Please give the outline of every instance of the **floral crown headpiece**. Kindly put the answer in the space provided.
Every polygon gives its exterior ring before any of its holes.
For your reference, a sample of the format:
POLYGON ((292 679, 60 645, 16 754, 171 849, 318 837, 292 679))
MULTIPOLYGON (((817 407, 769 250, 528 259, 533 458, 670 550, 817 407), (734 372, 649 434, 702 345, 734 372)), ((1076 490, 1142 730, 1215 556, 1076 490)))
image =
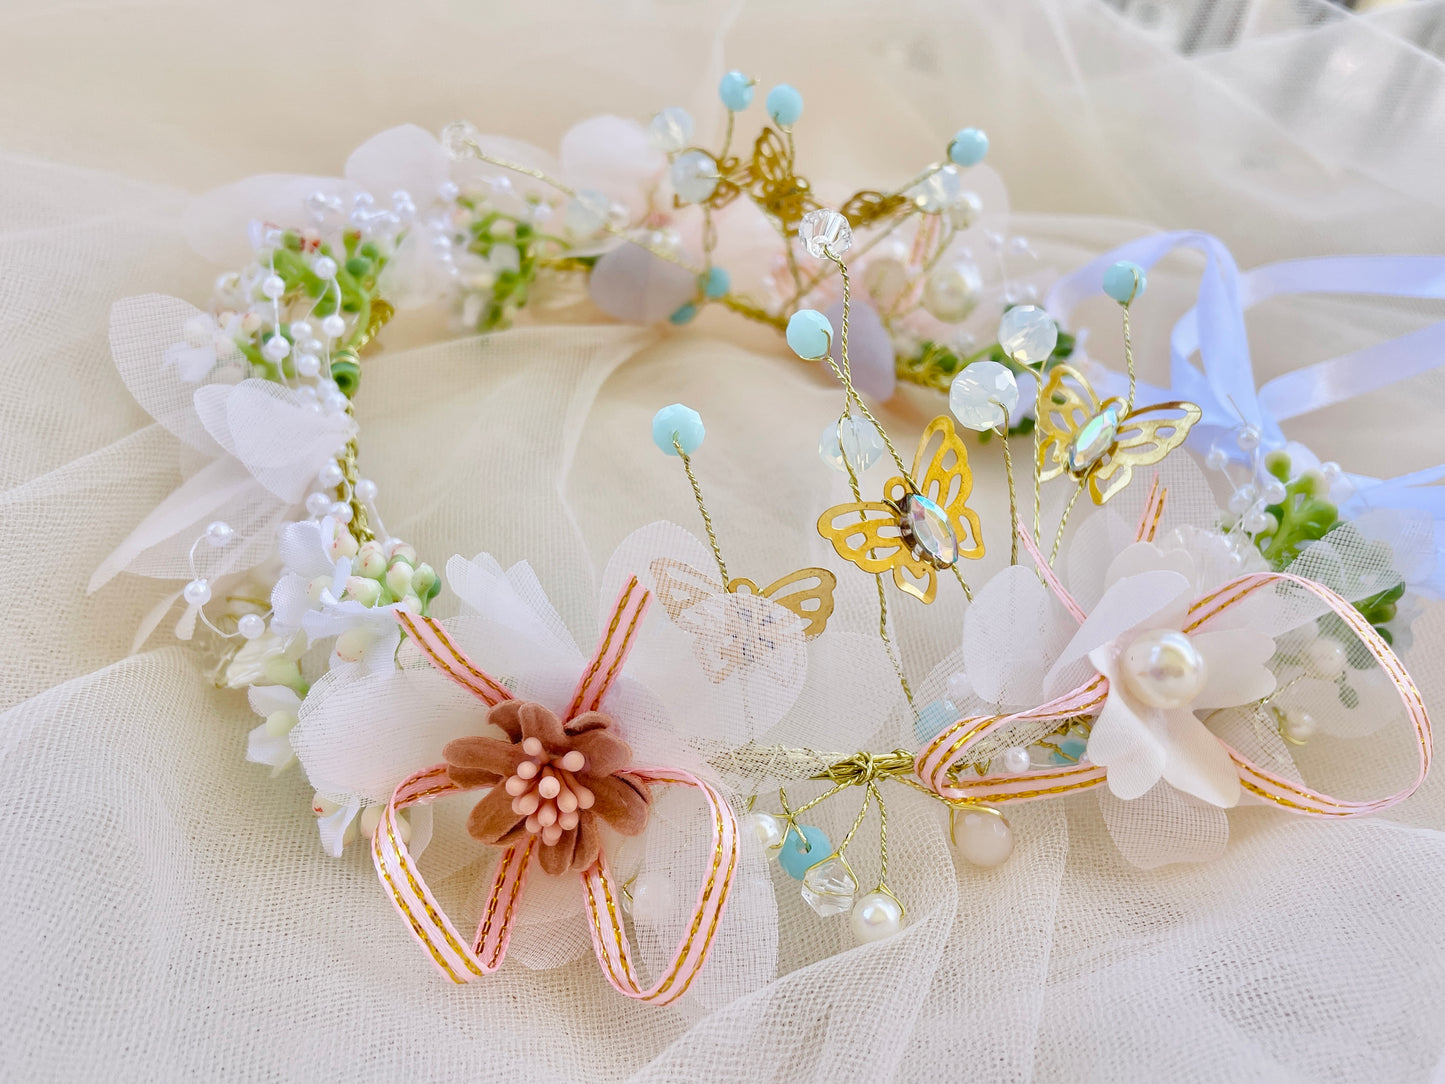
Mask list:
MULTIPOLYGON (((1241 276, 1222 244, 1194 232, 1144 238, 1057 281, 1039 306, 1038 281, 1010 279, 1007 258, 1030 254, 1028 242, 985 229, 998 275, 984 276, 966 243, 984 208, 959 178, 988 148, 981 131, 959 131, 947 156, 895 190, 859 190, 830 210, 796 171, 793 132, 802 97, 785 85, 766 95, 770 124, 748 145, 734 131, 754 84, 734 71, 719 86, 727 123, 718 151, 694 146, 692 118, 667 108, 647 127, 605 117, 570 132, 555 167, 541 153, 452 124, 437 141, 417 128, 395 129, 355 153, 344 182, 280 181, 261 214, 249 206, 251 262, 219 279, 210 311, 154 295, 117 304, 111 334, 119 369, 143 406, 205 462, 106 559, 91 590, 121 570, 191 578, 147 617, 137 647, 182 598, 181 639, 202 629, 217 650, 217 684, 244 689, 259 716, 246 755, 281 772, 299 761, 313 787, 322 847, 337 857, 359 840, 404 924, 442 973, 460 983, 499 969, 511 946, 538 960, 526 923, 528 878, 579 876, 574 912, 608 981, 625 995, 661 1005, 687 994, 711 955, 767 981, 772 973, 727 943, 777 921, 776 885, 792 882, 819 917, 847 914, 859 943, 888 938, 908 923, 890 877, 889 801, 934 803, 960 856, 978 867, 1004 863, 1015 843, 1004 807, 1092 789, 1125 856, 1142 866, 1209 857, 1224 844, 1227 808, 1250 801, 1321 819, 1365 815, 1402 800, 1424 780, 1432 749, 1427 710, 1402 660, 1419 596, 1439 593, 1440 469, 1383 481, 1347 474, 1283 440, 1280 419, 1428 368, 1431 340, 1407 336, 1366 358, 1340 358, 1307 396, 1297 373, 1257 390, 1250 370, 1242 307, 1279 291, 1438 293, 1440 261, 1387 257, 1274 265, 1241 276), (492 331, 586 301, 622 320, 688 322, 708 303, 779 328, 796 356, 828 367, 844 395, 818 451, 847 482, 847 499, 816 508, 823 560, 769 581, 736 576, 725 559, 694 461, 705 438, 701 415, 679 403, 658 410, 650 437, 685 470, 707 541, 669 523, 642 527, 621 544, 603 576, 596 645, 577 644, 528 565, 453 557, 442 573, 384 527, 376 485, 362 475, 354 410, 366 349, 398 306, 445 300, 469 329, 492 331), (1412 736, 1419 770, 1388 797, 1347 801, 1307 784, 1297 756, 1321 735, 1362 736, 1394 719, 1412 736), (1172 391, 1139 382, 1128 322, 1152 264, 1179 245, 1203 249, 1207 262, 1199 303, 1174 329, 1172 391), (476 790, 466 830, 497 855, 472 938, 455 927, 416 861, 431 839, 434 802, 476 790), (968 444, 956 426, 1000 441, 1009 502, 1009 565, 981 583, 964 572, 986 553, 968 444), (932 604, 954 583, 966 603, 955 651, 922 674, 899 644, 909 607, 932 604), (718 257, 740 206, 781 241, 763 301, 738 291, 718 257), (1057 322, 1100 288, 1120 306, 1123 371, 1097 367, 1057 322), (947 392, 949 411, 925 425, 910 461, 872 408, 900 378, 947 392), (443 621, 430 614, 445 582, 469 612, 443 621), (982 349, 964 324, 977 314, 998 324, 982 349), (1230 490, 1221 507, 1188 445, 1230 490), (1180 829, 1178 842, 1139 833, 1139 819, 1180 829)), ((199 203, 235 211, 235 191, 199 203)))

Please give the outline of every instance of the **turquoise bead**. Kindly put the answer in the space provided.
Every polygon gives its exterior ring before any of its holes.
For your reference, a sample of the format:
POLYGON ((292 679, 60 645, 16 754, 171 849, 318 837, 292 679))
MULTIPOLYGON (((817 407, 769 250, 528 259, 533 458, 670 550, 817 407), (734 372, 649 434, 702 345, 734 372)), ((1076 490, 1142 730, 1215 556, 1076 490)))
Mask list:
POLYGON ((832 852, 831 842, 823 829, 808 825, 799 825, 797 831, 789 830, 778 852, 778 860, 785 872, 795 880, 802 880, 807 870, 827 858, 832 852))
POLYGON ((1087 739, 1072 734, 1061 739, 1056 743, 1057 749, 1053 758, 1058 763, 1070 764, 1077 763, 1083 756, 1087 747, 1087 739))
POLYGON ((948 726, 959 719, 957 708, 950 700, 934 700, 918 711, 914 724, 916 738, 920 744, 929 742, 948 726))
POLYGON ((1103 288, 1106 294, 1121 305, 1127 305, 1145 292, 1147 281, 1145 273, 1138 265, 1128 261, 1119 261, 1106 270, 1103 277, 1103 288))
POLYGON ((956 133, 949 145, 948 154, 951 161, 959 166, 970 167, 978 164, 985 158, 989 144, 988 137, 982 130, 970 127, 963 129, 956 133))
POLYGON ((769 91, 766 100, 766 107, 774 122, 780 126, 787 127, 795 124, 801 115, 803 108, 803 97, 797 89, 787 84, 780 84, 769 91))
POLYGON ((682 305, 669 316, 669 321, 675 325, 682 325, 688 323, 696 317, 698 311, 696 303, 689 302, 682 305))
POLYGON ((818 360, 828 355, 832 336, 832 325, 825 315, 814 309, 800 309, 790 317, 786 331, 786 341, 798 356, 806 360, 818 360))
POLYGON ((712 266, 702 278, 702 288, 705 296, 711 299, 716 299, 722 297, 730 291, 730 274, 722 267, 712 266))
POLYGON ((652 435, 657 448, 670 455, 678 455, 674 443, 674 436, 685 454, 692 455, 704 440, 705 431, 701 417, 697 412, 680 403, 661 408, 653 418, 652 435))
POLYGON ((725 74, 720 82, 718 90, 719 96, 728 111, 739 112, 746 109, 752 102, 754 95, 753 81, 741 72, 734 70, 725 74))

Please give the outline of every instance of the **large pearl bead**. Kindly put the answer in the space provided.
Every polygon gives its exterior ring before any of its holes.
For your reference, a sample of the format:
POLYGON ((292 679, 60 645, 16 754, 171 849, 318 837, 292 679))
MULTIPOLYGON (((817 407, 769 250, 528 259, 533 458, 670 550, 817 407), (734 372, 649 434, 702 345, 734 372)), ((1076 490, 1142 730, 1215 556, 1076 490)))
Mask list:
POLYGON ((780 846, 783 836, 782 822, 772 814, 760 812, 746 814, 741 820, 741 826, 746 830, 750 830, 763 848, 770 851, 780 846))
POLYGON ((878 941, 894 935, 900 930, 903 916, 902 908, 894 898, 884 892, 871 892, 857 900, 852 909, 850 918, 853 935, 860 944, 878 941))
POLYGON ((1011 828, 1003 815, 990 808, 982 807, 977 809, 965 811, 958 815, 954 828, 954 842, 961 855, 972 864, 983 867, 992 867, 1000 865, 1010 856, 1014 843, 1011 828))
POLYGON ((1207 678, 1205 660, 1186 634, 1174 630, 1158 629, 1141 634, 1125 650, 1121 660, 1120 675, 1126 687, 1134 697, 1151 707, 1169 709, 1184 707, 1193 701, 1203 689, 1207 678))

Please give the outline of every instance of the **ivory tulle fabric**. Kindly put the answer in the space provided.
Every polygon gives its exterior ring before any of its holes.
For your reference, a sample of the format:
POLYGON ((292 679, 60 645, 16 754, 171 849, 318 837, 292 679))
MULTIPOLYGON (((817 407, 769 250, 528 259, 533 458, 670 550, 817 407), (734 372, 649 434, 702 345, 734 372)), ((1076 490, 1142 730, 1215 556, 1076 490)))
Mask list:
MULTIPOLYGON (((676 1007, 652 1008, 620 998, 601 978, 567 901, 538 890, 509 967, 464 989, 440 980, 397 919, 364 853, 323 854, 301 774, 274 779, 243 757, 253 717, 242 694, 212 688, 205 659, 161 629, 133 656, 130 639, 146 613, 181 584, 123 574, 90 597, 85 586, 103 559, 197 463, 132 401, 109 356, 108 311, 122 297, 159 291, 202 304, 220 267, 192 252, 181 231, 190 196, 257 172, 336 174, 352 148, 383 127, 457 120, 549 147, 573 121, 602 110, 639 118, 676 103, 713 125, 716 78, 730 66, 800 87, 808 105, 797 135, 805 171, 825 194, 902 181, 965 123, 986 128, 1022 234, 1061 272, 1149 228, 1199 227, 1222 237, 1242 264, 1337 252, 1439 252, 1445 240, 1445 4, 1420 2, 1359 15, 1309 3, 1151 7, 1152 30, 1093 0, 942 3, 381 4, 52 4, 13 0, 0 13, 0 543, 6 589, 0 693, 0 974, 0 1075, 12 1080, 1106 1081, 1420 1081, 1445 1079, 1445 790, 1438 773, 1408 802, 1374 819, 1325 825, 1255 807, 1230 812, 1229 842, 1212 862, 1139 870, 1121 858, 1104 822, 1127 814, 1092 795, 1010 811, 1018 848, 1005 866, 984 872, 953 859, 938 805, 890 793, 892 885, 909 909, 903 934, 860 949, 777 877, 777 923, 744 924, 768 906, 740 906, 721 974, 676 1007)), ((364 471, 378 482, 387 525, 439 567, 454 553, 528 561, 577 642, 591 644, 607 559, 629 533, 660 518, 698 529, 687 483, 648 437, 652 412, 681 399, 705 413, 709 436, 697 462, 727 552, 758 578, 811 563, 824 551, 812 523, 843 486, 816 456, 817 435, 842 401, 838 390, 768 333, 711 312, 686 331, 607 326, 535 327, 447 342, 442 319, 407 313, 386 329, 357 399, 364 471)), ((1357 472, 1385 477, 1445 459, 1439 372, 1302 420, 1289 434, 1357 472)), ((1426 305, 1310 298, 1271 302, 1249 315, 1260 379, 1441 318, 1426 305)), ((465 802, 441 806, 422 868, 459 921, 471 920, 490 874, 464 831, 465 802)), ((1159 266, 1134 317, 1143 377, 1166 383, 1167 330, 1191 300, 1198 269, 1182 258, 1159 266)), ((897 619, 906 665, 921 676, 960 646, 963 604, 950 593, 897 619)), ((975 583, 1002 566, 1008 508, 996 445, 976 454, 977 502, 991 551, 975 583)), ((906 388, 884 415, 895 431, 915 433, 943 401, 906 388)), ((1093 358, 1115 358, 1116 318, 1104 301, 1082 310, 1093 358)), ((1416 658, 1445 651, 1445 609, 1433 608, 1416 624, 1416 658)), ((1439 665, 1420 668, 1427 704, 1445 713, 1439 665)), ((841 834, 857 803, 846 799, 820 815, 841 834)), ((1333 742, 1342 775, 1364 742, 1333 742)))

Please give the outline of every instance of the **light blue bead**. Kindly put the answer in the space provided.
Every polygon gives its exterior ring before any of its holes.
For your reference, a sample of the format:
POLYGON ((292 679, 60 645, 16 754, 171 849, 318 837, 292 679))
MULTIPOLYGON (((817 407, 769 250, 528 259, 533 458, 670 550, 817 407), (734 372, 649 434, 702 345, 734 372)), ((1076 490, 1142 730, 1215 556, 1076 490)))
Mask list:
POLYGON ((746 109, 752 102, 754 95, 753 81, 741 72, 734 70, 724 75, 718 87, 719 96, 726 108, 733 112, 739 112, 746 109))
POLYGON ((819 360, 829 353, 832 334, 832 325, 825 315, 814 309, 800 309, 790 317, 786 331, 786 341, 798 356, 806 360, 819 360))
POLYGON ((920 744, 928 743, 945 728, 959 719, 957 709, 949 700, 934 700, 918 711, 914 724, 915 734, 920 744))
POLYGON ((659 410, 654 417, 652 427, 653 439, 658 448, 669 455, 678 455, 673 442, 675 436, 684 453, 692 456, 704 439, 705 431, 701 417, 697 412, 682 404, 673 404, 659 410))
POLYGON ((769 91, 766 100, 767 110, 776 124, 786 127, 795 124, 801 115, 803 108, 803 97, 797 89, 787 84, 780 84, 769 91))
POLYGON ((1145 273, 1138 265, 1128 261, 1119 261, 1106 270, 1103 277, 1103 288, 1106 294, 1121 305, 1127 305, 1145 292, 1147 281, 1145 273))
POLYGON ((1054 755, 1054 759, 1059 762, 1068 764, 1077 763, 1085 753, 1087 746, 1087 739, 1072 734, 1056 741, 1057 751, 1054 755))
POLYGON ((949 159, 955 164, 966 167, 977 165, 985 158, 989 144, 988 137, 982 130, 970 127, 963 129, 956 133, 948 148, 949 159))
POLYGON ((778 861, 785 872, 795 880, 801 880, 808 869, 827 858, 833 851, 827 835, 822 829, 808 825, 798 825, 798 831, 789 830, 778 852, 778 861))
POLYGON ((730 288, 730 274, 722 267, 712 266, 702 278, 702 288, 706 297, 713 299, 719 298, 727 294, 730 288))
POLYGON ((696 304, 689 302, 682 305, 669 316, 669 321, 675 325, 682 325, 688 323, 696 317, 698 310, 696 304))

